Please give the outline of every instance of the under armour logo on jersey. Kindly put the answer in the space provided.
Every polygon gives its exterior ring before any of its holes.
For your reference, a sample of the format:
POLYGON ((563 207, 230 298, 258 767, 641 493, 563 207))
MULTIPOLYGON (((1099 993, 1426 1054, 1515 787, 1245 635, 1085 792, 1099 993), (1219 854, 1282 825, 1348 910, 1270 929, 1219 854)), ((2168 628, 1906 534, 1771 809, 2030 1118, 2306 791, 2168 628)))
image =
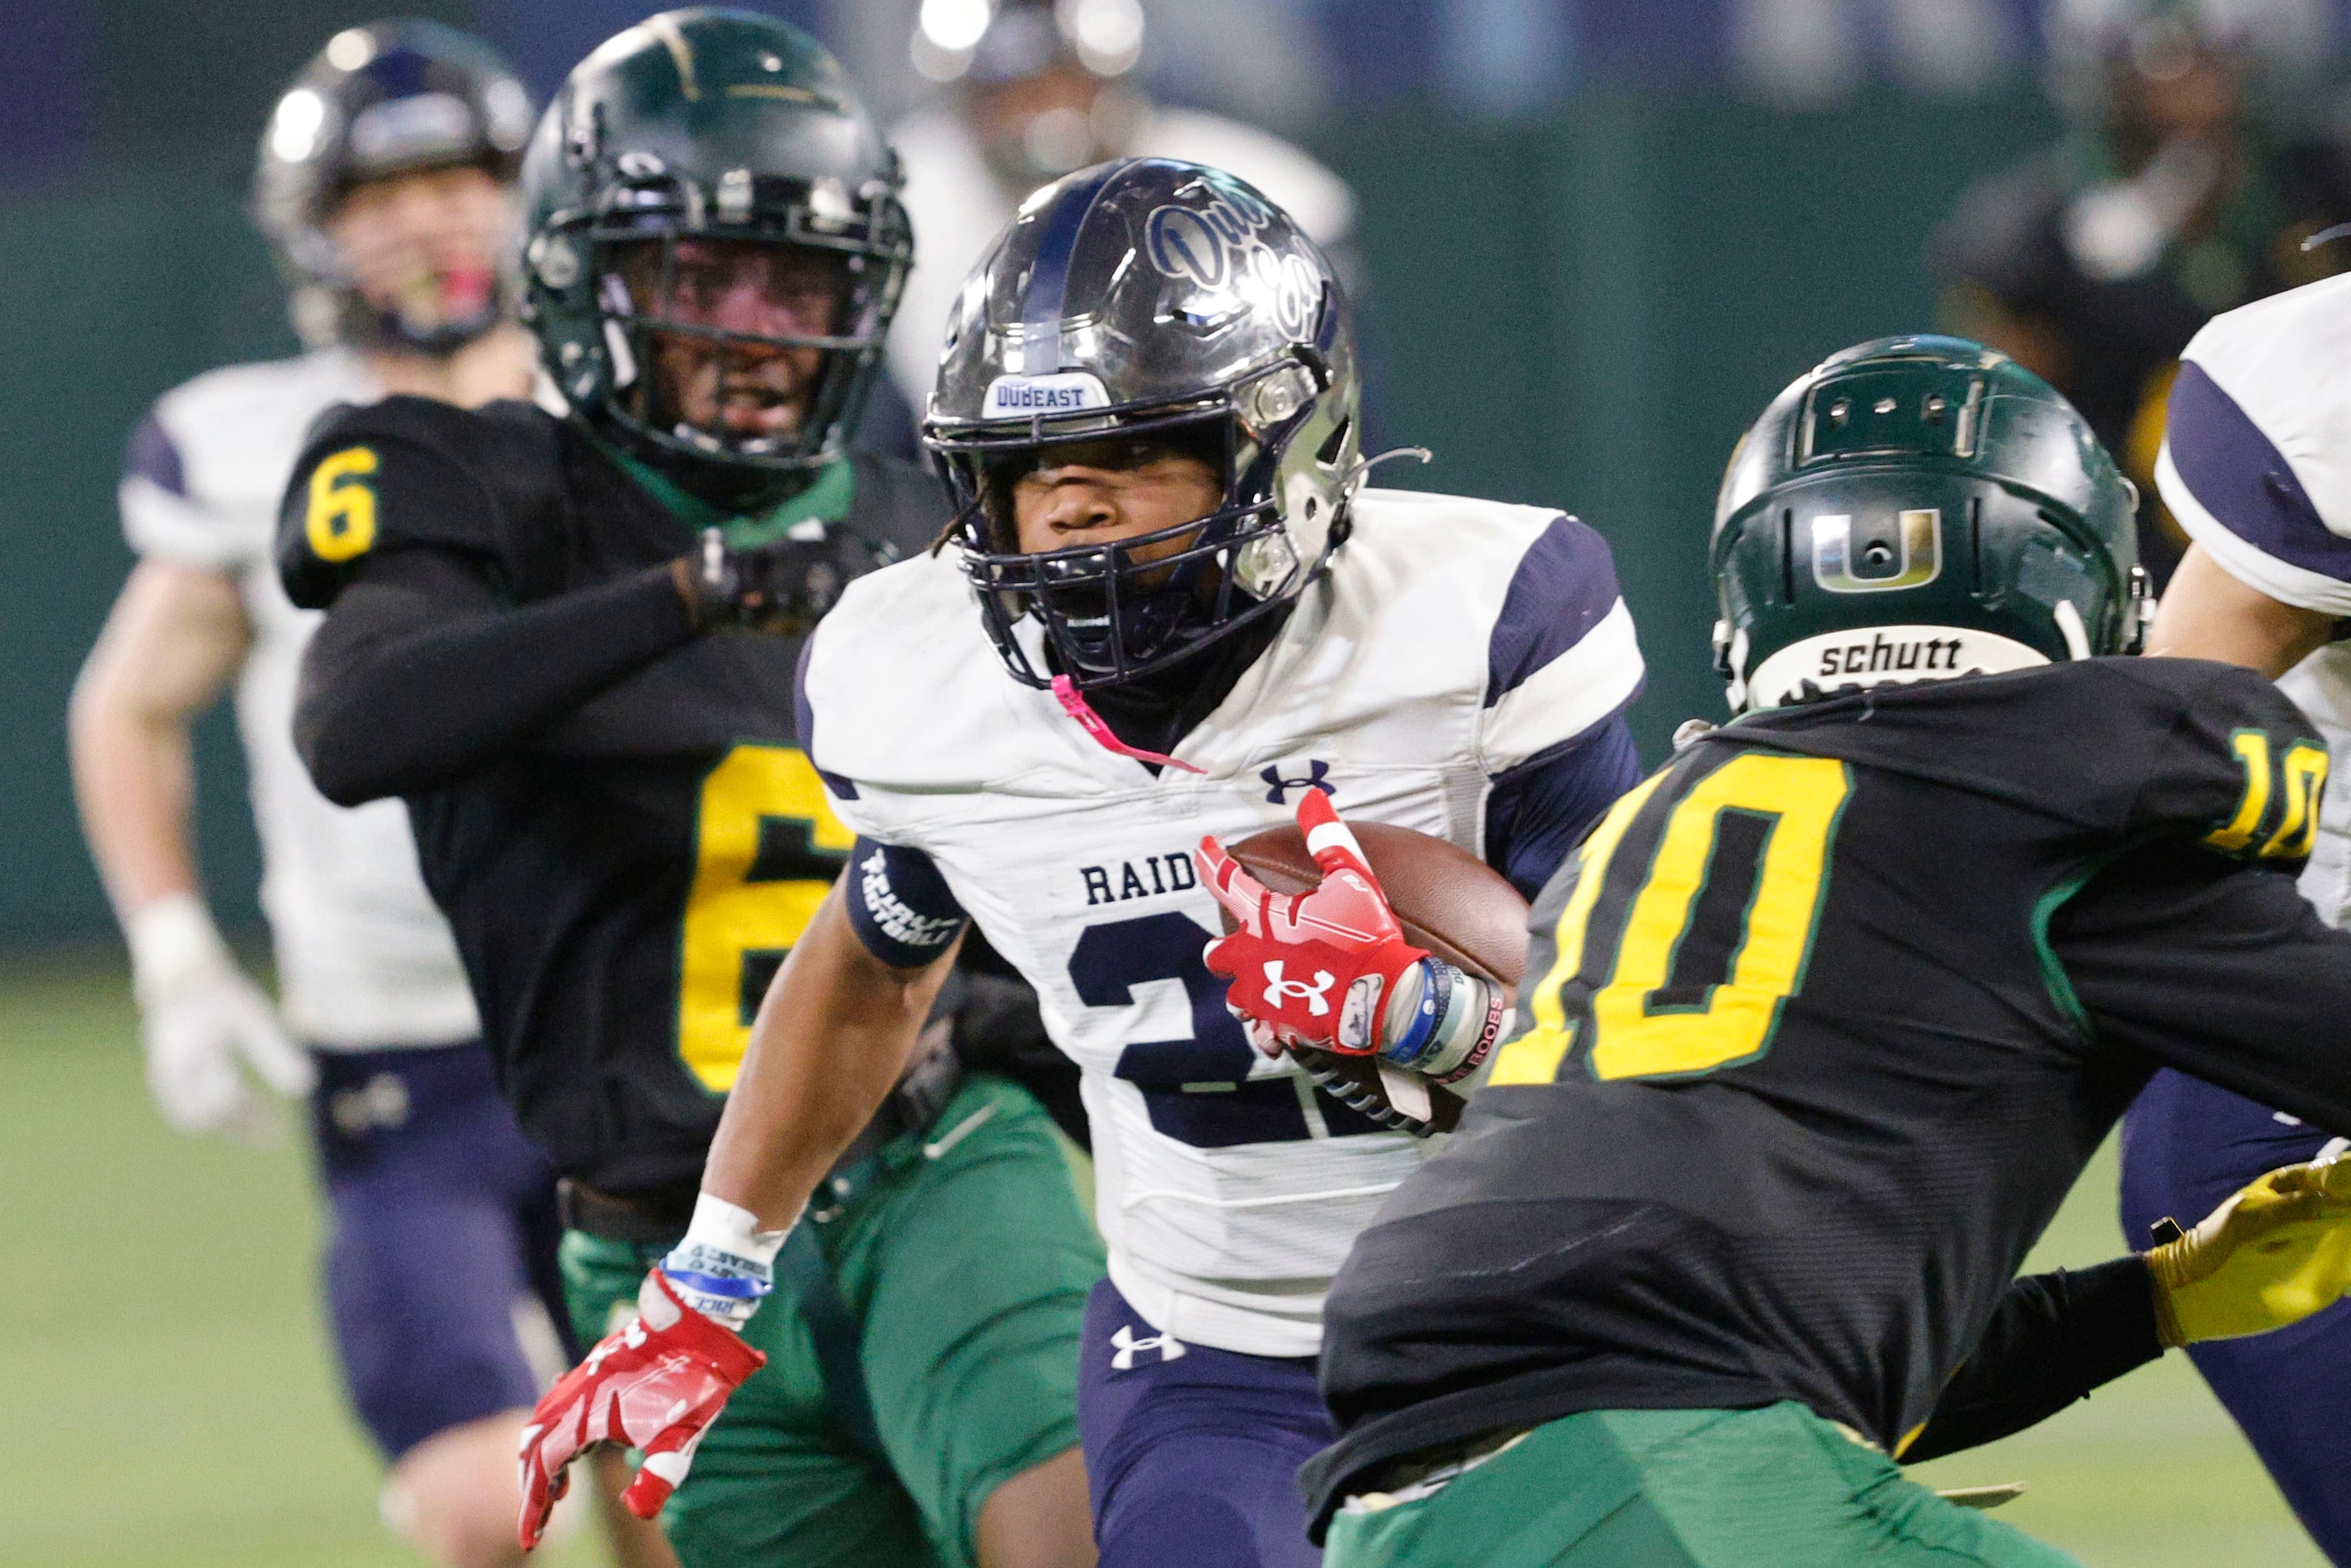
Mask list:
POLYGON ((1304 1002, 1311 1017, 1322 1017, 1330 1014, 1331 1006, 1325 996, 1336 980, 1332 972, 1317 970, 1312 982, 1284 978, 1285 961, 1277 959, 1267 961, 1263 967, 1267 984, 1263 999, 1270 1008, 1280 1009, 1285 1001, 1304 1002))
POLYGON ((1308 776, 1304 778, 1283 778, 1279 765, 1270 765, 1261 770, 1260 777, 1269 787, 1266 799, 1270 804, 1287 804, 1286 793, 1290 790, 1320 789, 1327 796, 1335 795, 1335 788, 1325 781, 1332 767, 1323 759, 1312 758, 1308 760, 1308 776))
POLYGON ((1164 1333, 1141 1338, 1136 1337, 1131 1325, 1122 1324, 1112 1336, 1113 1371, 1132 1371, 1138 1352, 1158 1350, 1162 1363, 1177 1359, 1186 1354, 1187 1347, 1171 1334, 1164 1333))

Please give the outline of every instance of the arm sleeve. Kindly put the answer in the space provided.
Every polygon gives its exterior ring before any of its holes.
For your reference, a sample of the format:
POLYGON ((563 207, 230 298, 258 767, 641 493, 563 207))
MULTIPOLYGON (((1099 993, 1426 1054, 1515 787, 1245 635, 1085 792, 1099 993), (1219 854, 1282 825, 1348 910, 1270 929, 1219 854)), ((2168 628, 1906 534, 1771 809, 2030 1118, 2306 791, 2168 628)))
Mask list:
POLYGON ((969 918, 928 856, 918 850, 888 844, 861 836, 853 848, 847 871, 847 909, 852 928, 872 956, 894 968, 922 968, 941 956, 959 936, 969 918))
POLYGON ((2191 845, 2172 842, 2142 847, 2095 875, 2049 921, 2048 942, 2075 1009, 2101 1046, 2212 1082, 2336 1134, 2351 1133, 2351 935, 2324 925, 2284 872, 2243 864, 2191 845))
POLYGON ((2203 661, 2161 659, 2137 662, 2160 673, 2173 693, 2168 711, 2146 728, 2147 743, 2110 771, 2135 784, 2118 827, 2126 841, 2151 839, 2195 842, 2229 856, 2298 866, 2314 846, 2320 797, 2329 768, 2327 747, 2316 727, 2276 686, 2250 669, 2203 661))
POLYGON ((1587 733, 1531 759, 1497 779, 1484 808, 1486 860, 1531 902, 1602 813, 1641 778, 1639 759, 1626 719, 1619 713, 1587 733))
POLYGON ((409 548, 370 556, 340 597, 306 653, 295 719, 296 744, 323 795, 341 805, 445 787, 528 740, 535 730, 686 642, 695 633, 666 566, 518 608, 505 608, 478 559, 442 549, 409 548))
POLYGON ((2152 1280, 2144 1262, 2131 1255, 2084 1270, 2030 1276, 2013 1281, 1972 1354, 1953 1375, 1925 1427, 1898 1455, 1906 1465, 1937 1458, 2019 1432, 2162 1354, 2153 1303, 2152 1280))
POLYGON ((1607 545, 1595 531, 1573 517, 1555 517, 1519 560, 1489 637, 1488 678, 1479 734, 1480 757, 1489 777, 1504 777, 1595 731, 1621 714, 1638 695, 1646 674, 1632 620, 1622 600, 1607 545))
MULTIPOLYGON (((2171 392, 2166 435, 2158 463, 2157 480, 2165 503, 2190 537, 2232 577, 2279 602, 2334 616, 2351 616, 2351 539, 2332 529, 2309 481, 2317 480, 2322 493, 2345 487, 2331 452, 2294 461, 2285 449, 2317 444, 2325 434, 2306 427, 2322 423, 2331 388, 2256 383, 2247 395, 2279 406, 2251 410, 2194 358, 2183 361, 2171 392)), ((2216 365, 2227 374, 2230 343, 2214 344, 2216 365)), ((2351 529, 2351 517, 2335 520, 2351 529)))
POLYGON ((267 551, 266 515, 246 529, 193 492, 180 444, 159 412, 151 412, 132 434, 117 496, 126 540, 140 556, 214 571, 230 572, 267 551))

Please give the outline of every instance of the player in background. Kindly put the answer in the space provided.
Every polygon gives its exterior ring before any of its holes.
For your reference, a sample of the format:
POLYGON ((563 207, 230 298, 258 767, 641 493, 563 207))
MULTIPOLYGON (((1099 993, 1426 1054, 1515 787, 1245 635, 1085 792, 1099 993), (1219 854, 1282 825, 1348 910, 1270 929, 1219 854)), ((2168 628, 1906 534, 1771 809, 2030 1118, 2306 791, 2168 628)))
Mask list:
POLYGON ((245 1133, 272 1120, 250 1079, 281 1093, 309 1093, 320 1175, 333 1214, 324 1279, 348 1396, 391 1467, 384 1514, 436 1562, 466 1565, 512 1562, 513 1445, 558 1339, 553 1173, 499 1100, 467 984, 447 929, 421 883, 405 811, 393 800, 345 810, 319 797, 293 752, 291 724, 298 664, 319 619, 287 601, 269 557, 277 504, 307 428, 328 407, 402 393, 467 405, 525 392, 529 342, 507 319, 496 260, 514 217, 510 186, 532 117, 525 89, 484 44, 427 22, 357 26, 337 35, 277 102, 262 143, 254 206, 291 289, 292 314, 310 351, 294 360, 218 369, 164 395, 134 437, 120 497, 126 532, 140 559, 77 685, 71 717, 72 759, 85 829, 131 946, 152 1089, 167 1123, 185 1132, 245 1133), (266 868, 263 899, 275 941, 283 1018, 234 963, 204 904, 188 830, 191 723, 234 683, 266 868))
POLYGON ((331 610, 307 658, 295 734, 314 778, 333 800, 406 797, 429 884, 454 927, 508 1098, 565 1176, 564 1285, 583 1339, 606 1333, 593 1364, 646 1385, 616 1404, 589 1406, 559 1385, 527 1431, 522 1538, 535 1542, 570 1458, 602 1440, 648 1455, 625 1500, 663 1526, 688 1568, 891 1563, 1061 1568, 1092 1563, 1074 1410, 1078 1333, 1101 1260, 1047 1114, 1014 1082, 959 1066, 968 1018, 945 1009, 833 1152, 821 1206, 791 1238, 726 1232, 761 1261, 758 1278, 680 1241, 690 1222, 749 1216, 695 1205, 705 1155, 768 978, 801 937, 852 845, 793 736, 792 680, 807 629, 859 574, 925 549, 952 514, 937 479, 906 464, 845 452, 881 350, 910 246, 893 158, 836 61, 804 33, 749 12, 665 11, 609 40, 570 73, 523 162, 525 315, 568 413, 508 402, 471 413, 406 398, 330 414, 298 461, 278 537, 292 598, 331 610), (692 1458, 671 1411, 707 1400, 688 1361, 643 1359, 680 1322, 705 1326, 739 1395, 692 1458))
POLYGON ((906 169, 905 201, 921 245, 890 346, 890 371, 908 403, 919 411, 935 390, 941 344, 956 315, 958 291, 1031 192, 1081 167, 1121 156, 1172 157, 1227 171, 1265 193, 1350 277, 1346 250, 1355 215, 1353 192, 1310 154, 1271 133, 1219 114, 1152 104, 1134 79, 1149 30, 1148 14, 1139 0, 1002 0, 981 10, 987 26, 976 39, 935 37, 935 19, 968 13, 968 8, 929 7, 911 44, 917 67, 947 85, 943 99, 904 118, 889 132, 906 169))
MULTIPOLYGON (((2290 880, 2310 846, 2327 757, 2304 716, 2258 677, 2215 664, 2097 657, 2131 649, 2143 623, 2128 488, 2074 410, 2006 358, 1950 339, 1894 339, 1850 349, 1796 382, 1744 437, 1723 482, 1712 550, 1735 722, 1686 737, 1671 764, 1618 803, 1536 902, 1524 1031, 1504 1048, 1454 1137, 1384 1206, 1332 1288, 1322 1385, 1347 1436, 1306 1469, 1334 1564, 2063 1564, 2072 1560, 1901 1479, 1896 1468, 2012 1290, 2013 1271, 2134 1092, 2166 1064, 2351 1125, 2351 938, 2316 921, 2290 880)), ((2073 1278, 2095 1296, 2053 1405, 2099 1380, 2123 1351, 2266 1331, 2336 1301, 2351 1280, 2351 1163, 2272 1174, 2186 1237, 2073 1278)), ((1375 886, 1334 822, 1316 832, 1337 880, 1217 948, 1236 1003, 1289 1040, 1349 1046, 1253 967, 1269 952, 1331 971, 1333 990, 1404 959, 1375 886)))
MULTIPOLYGON (((780 1234, 823 1197, 822 1174, 898 1074, 957 935, 969 922, 1036 987, 1053 1038, 1082 1068, 1110 1280, 1093 1290, 1081 1354, 1080 1414, 1102 1562, 1224 1568, 1314 1562, 1290 1472, 1331 1435, 1314 1385, 1323 1290, 1356 1229, 1423 1152, 1249 1045, 1200 960, 1217 917, 1188 860, 1194 841, 1287 821, 1302 792, 1322 790, 1359 814, 1447 836, 1531 890, 1639 771, 1623 715, 1643 670, 1605 544, 1583 524, 1548 509, 1363 487, 1353 347, 1344 295, 1321 252, 1274 204, 1228 173, 1167 160, 1128 160, 1076 172, 1032 198, 964 290, 925 426, 960 504, 948 546, 857 580, 810 640, 801 674, 801 736, 840 820, 857 835, 851 865, 769 992, 714 1148, 686 1255, 758 1278, 742 1228, 780 1234)), ((1499 1007, 1447 1009, 1437 991, 1421 1061, 1446 1078, 1472 1071, 1495 1036, 1499 1007)), ((644 1352, 709 1355, 714 1390, 726 1380, 709 1319, 690 1316, 644 1352)), ((600 1394, 614 1380, 594 1364, 573 1375, 600 1394)))
POLYGON ((2333 272, 2332 258, 2299 248, 2304 236, 2351 216, 2351 156, 2337 135, 2304 131, 2294 123, 2292 87, 2321 52, 2326 9, 2307 0, 2057 0, 2047 14, 2055 93, 2074 122, 2058 144, 1968 193, 1933 246, 1946 326, 2009 353, 2068 396, 2141 489, 2141 558, 2160 589, 2185 545, 2155 500, 2153 469, 2167 390, 2177 357, 2199 327, 2218 312, 2333 272))
MULTIPOLYGON (((2351 279, 2329 278, 2217 318, 2189 344, 2172 393, 2158 476, 2166 503, 2192 542, 2154 622, 2150 653, 2239 664, 2275 680, 2339 756, 2351 752, 2351 646, 2338 640, 2351 611, 2351 479, 2342 457, 2351 435, 2351 279)), ((2351 1563, 2351 1458, 2334 1436, 2351 1411, 2351 1311, 2337 1307, 2286 1336, 2198 1347, 2196 1364, 2262 1458, 2298 1516, 2333 1562, 2351 1563)), ((2344 1124, 2315 1125, 2224 1088, 2167 1072, 2151 1084, 2125 1124, 2123 1213, 2130 1234, 2231 1183, 2232 1175, 2343 1147, 2344 1124)), ((2351 924, 2351 798, 2340 778, 2328 781, 2302 892, 2329 925, 2351 924)))

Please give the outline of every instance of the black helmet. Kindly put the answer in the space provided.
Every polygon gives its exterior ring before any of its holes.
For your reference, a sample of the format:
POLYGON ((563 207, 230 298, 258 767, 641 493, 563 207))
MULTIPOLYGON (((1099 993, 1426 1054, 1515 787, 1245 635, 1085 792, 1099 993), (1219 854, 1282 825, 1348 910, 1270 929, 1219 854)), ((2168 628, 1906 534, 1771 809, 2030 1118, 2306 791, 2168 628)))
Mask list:
POLYGON ((1839 352, 1785 389, 1739 444, 1718 497, 1710 555, 1720 612, 1716 653, 1735 709, 1779 706, 1802 692, 2022 668, 2137 649, 2153 608, 2136 556, 2135 493, 2077 412, 2045 382, 2002 355, 1964 340, 1926 336, 1876 340, 1839 352))
POLYGON ((277 103, 261 142, 252 209, 292 290, 291 311, 298 331, 314 347, 335 341, 444 355, 487 332, 504 315, 503 289, 496 287, 460 319, 428 321, 367 304, 354 286, 340 250, 323 228, 339 202, 357 184, 390 175, 444 166, 477 165, 511 183, 518 168, 534 112, 528 91, 494 49, 466 35, 429 20, 386 20, 337 33, 277 103))
POLYGON ((1330 262, 1285 214, 1252 188, 1223 172, 1172 160, 1134 159, 1094 166, 1036 193, 964 287, 924 429, 957 496, 956 534, 990 634, 1015 678, 1040 687, 1063 674, 1082 688, 1123 682, 1173 664, 1296 598, 1345 536, 1347 502, 1362 473, 1356 458, 1358 382, 1347 306, 1330 262), (1224 502, 1207 517, 1116 543, 1022 554, 1009 513, 1008 486, 1050 444, 1108 437, 1172 440, 1223 464, 1224 502))
POLYGON ((750 12, 697 8, 661 13, 608 40, 572 71, 544 115, 526 159, 521 183, 528 225, 524 318, 538 337, 544 365, 580 417, 705 500, 746 511, 793 492, 841 454, 876 372, 912 250, 897 163, 834 57, 800 30, 750 12), (687 237, 801 248, 837 265, 831 329, 805 336, 753 336, 664 316, 678 242, 687 237), (649 340, 672 333, 757 350, 815 350, 820 357, 805 411, 790 435, 750 438, 691 425, 660 409, 649 340), (632 291, 622 263, 657 245, 660 285, 632 291))

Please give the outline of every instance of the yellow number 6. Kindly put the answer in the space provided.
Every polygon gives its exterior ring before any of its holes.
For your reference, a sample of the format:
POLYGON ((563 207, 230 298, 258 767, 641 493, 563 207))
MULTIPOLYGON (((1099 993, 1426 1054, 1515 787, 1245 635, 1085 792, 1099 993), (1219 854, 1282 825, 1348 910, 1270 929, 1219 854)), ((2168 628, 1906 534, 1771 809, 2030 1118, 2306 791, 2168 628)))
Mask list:
POLYGON ((378 455, 368 446, 354 446, 332 454, 318 464, 309 482, 306 529, 308 544, 319 559, 340 563, 366 553, 375 542, 377 531, 377 497, 368 476, 379 470, 378 455))

